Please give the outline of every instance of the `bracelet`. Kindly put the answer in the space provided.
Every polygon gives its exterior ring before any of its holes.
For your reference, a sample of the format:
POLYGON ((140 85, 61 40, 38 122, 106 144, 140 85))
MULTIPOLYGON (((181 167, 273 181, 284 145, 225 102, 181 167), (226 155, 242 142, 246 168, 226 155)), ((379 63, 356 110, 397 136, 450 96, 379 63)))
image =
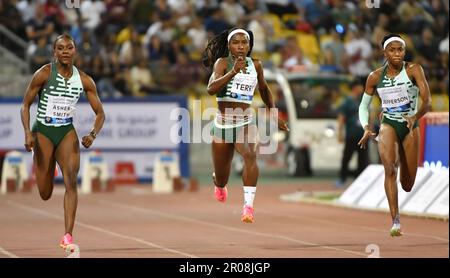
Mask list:
POLYGON ((92 130, 89 134, 90 135, 95 139, 96 139, 97 134, 92 130))

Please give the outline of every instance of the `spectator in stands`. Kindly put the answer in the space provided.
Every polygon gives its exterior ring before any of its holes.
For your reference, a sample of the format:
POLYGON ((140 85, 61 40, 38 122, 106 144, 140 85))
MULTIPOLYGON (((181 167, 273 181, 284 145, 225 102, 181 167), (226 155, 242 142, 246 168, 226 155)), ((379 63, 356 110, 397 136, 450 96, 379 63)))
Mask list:
POLYGON ((286 42, 282 48, 281 52, 282 58, 282 68, 291 71, 305 71, 311 68, 312 64, 310 60, 304 56, 302 51, 299 46, 297 41, 297 37, 291 36, 286 39, 286 42))
POLYGON ((50 18, 45 15, 44 6, 41 4, 36 6, 36 12, 35 17, 28 22, 26 26, 27 39, 31 42, 30 46, 27 52, 30 54, 33 53, 36 46, 37 41, 41 36, 45 36, 47 39, 47 41, 50 41, 54 31, 54 25, 50 18))
POLYGON ((350 24, 348 29, 347 40, 345 46, 348 68, 349 72, 356 78, 362 81, 369 72, 370 74, 369 60, 371 57, 372 52, 372 48, 369 42, 365 38, 361 36, 360 31, 354 24, 350 24))
POLYGON ((244 16, 245 12, 245 11, 241 5, 235 0, 225 0, 220 3, 220 8, 221 8, 225 18, 228 23, 232 25, 236 25, 240 19, 244 16))
POLYGON ((144 96, 154 88, 154 83, 151 71, 148 67, 147 59, 142 59, 138 61, 136 65, 132 66, 130 70, 130 85, 131 91, 133 96, 138 97, 144 96))
POLYGON ((348 26, 351 23, 355 21, 355 13, 353 12, 352 11, 344 0, 334 0, 333 3, 333 7, 331 11, 331 16, 335 24, 340 24, 344 26, 348 26))
POLYGON ((332 71, 336 73, 345 73, 346 71, 345 63, 346 59, 346 52, 344 44, 342 41, 341 33, 337 32, 336 28, 330 28, 331 39, 323 43, 322 48, 322 52, 324 59, 322 66, 322 70, 328 69, 328 71, 332 71))
POLYGON ((32 54, 30 60, 31 58, 31 67, 32 71, 35 71, 45 64, 49 63, 52 55, 51 49, 49 45, 48 44, 47 37, 45 36, 41 36, 38 40, 36 49, 35 50, 32 54))
POLYGON ((81 1, 81 4, 80 11, 83 24, 82 23, 83 27, 90 31, 94 31, 99 25, 101 21, 101 16, 105 11, 106 13, 106 7, 103 1, 93 0, 95 1, 89 0, 85 0, 87 1, 81 1))

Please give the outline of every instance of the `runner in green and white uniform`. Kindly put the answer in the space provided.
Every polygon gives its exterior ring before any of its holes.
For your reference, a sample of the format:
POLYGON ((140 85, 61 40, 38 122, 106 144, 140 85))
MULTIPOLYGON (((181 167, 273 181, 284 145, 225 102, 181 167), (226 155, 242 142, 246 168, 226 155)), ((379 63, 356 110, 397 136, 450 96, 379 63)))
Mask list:
POLYGON ((33 126, 32 131, 35 132, 39 132, 51 140, 54 146, 57 147, 66 134, 74 128, 72 124, 75 110, 75 106, 81 95, 84 91, 80 75, 76 67, 72 65, 72 76, 67 81, 57 70, 57 63, 53 62, 50 66, 50 77, 46 84, 39 93, 39 101, 37 111, 36 121, 33 126))
POLYGON ((53 183, 55 168, 57 162, 62 173, 66 190, 64 200, 65 233, 59 245, 65 249, 74 249, 72 234, 74 225, 77 206, 77 179, 80 162, 80 153, 78 137, 72 123, 76 104, 81 94, 85 93, 93 111, 96 115, 94 123, 90 133, 82 138, 82 145, 86 148, 90 147, 104 123, 105 117, 102 105, 98 97, 94 82, 90 77, 73 66, 73 61, 76 51, 74 40, 68 35, 64 34, 57 37, 54 43, 54 52, 55 62, 45 65, 35 72, 25 94, 21 111, 22 122, 25 134, 25 147, 27 151, 33 150, 33 161, 35 169, 36 180, 41 198, 46 201, 51 197, 53 189, 53 183), (30 107, 38 94, 39 100, 36 121, 30 131, 30 107))
MULTIPOLYGON (((407 126, 407 122, 404 116, 412 117, 417 113, 418 103, 419 89, 409 78, 406 69, 407 63, 403 61, 401 72, 393 78, 389 78, 386 73, 388 67, 387 65, 383 68, 380 80, 377 85, 377 92, 381 99, 382 103, 382 109, 383 117, 382 122, 391 125, 396 131, 399 140, 401 143, 410 131, 407 126)), ((417 120, 414 124, 413 129, 418 126, 417 120)))
MULTIPOLYGON (((207 88, 208 93, 216 96, 219 109, 212 130, 213 139, 212 146, 212 151, 214 168, 213 179, 215 186, 215 196, 218 201, 224 202, 227 197, 227 190, 226 186, 230 173, 232 159, 235 150, 241 155, 244 161, 244 168, 242 176, 244 195, 244 205, 241 220, 246 223, 252 223, 254 218, 253 204, 259 172, 256 161, 257 143, 257 132, 250 109, 256 85, 267 108, 274 108, 271 93, 263 74, 263 68, 261 62, 250 57, 253 42, 252 33, 242 29, 225 30, 209 42, 204 54, 204 65, 213 69, 207 88)), ((278 124, 280 129, 288 130, 287 125, 279 119, 278 124)))
POLYGON ((390 233, 393 237, 402 235, 398 205, 397 172, 400 165, 400 182, 402 187, 406 192, 410 192, 414 184, 419 160, 420 135, 417 121, 429 111, 431 104, 431 97, 428 84, 422 68, 419 64, 404 62, 406 43, 399 35, 392 34, 385 37, 381 44, 388 64, 372 72, 367 79, 365 92, 359 108, 359 117, 365 132, 358 144, 364 148, 369 138, 375 136, 369 123, 369 114, 368 109, 373 95, 377 92, 381 100, 383 117, 380 129, 378 143, 378 149, 385 171, 385 188, 393 223, 390 233), (419 96, 421 101, 420 108, 419 104, 419 96))
MULTIPOLYGON (((246 65, 245 69, 245 73, 240 72, 235 75, 220 92, 216 96, 217 103, 224 102, 231 102, 251 105, 255 89, 257 85, 257 73, 253 61, 250 57, 245 57, 245 61, 246 65)), ((229 143, 236 143, 238 134, 243 134, 242 131, 244 127, 255 123, 254 116, 251 112, 245 114, 243 110, 241 115, 236 113, 233 115, 227 116, 219 112, 215 119, 212 130, 212 135, 222 139, 229 143)), ((229 55, 227 58, 227 71, 231 71, 233 67, 233 59, 229 55)))

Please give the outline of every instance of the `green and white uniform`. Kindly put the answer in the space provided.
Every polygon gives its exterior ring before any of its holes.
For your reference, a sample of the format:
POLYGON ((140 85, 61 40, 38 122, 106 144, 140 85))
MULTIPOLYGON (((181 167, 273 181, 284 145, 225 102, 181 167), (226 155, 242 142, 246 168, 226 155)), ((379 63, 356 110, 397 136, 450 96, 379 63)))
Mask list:
MULTIPOLYGON (((253 61, 250 57, 246 57, 246 64, 245 73, 241 72, 237 73, 216 96, 217 102, 237 102, 251 104, 253 99, 254 92, 258 82, 256 69, 254 65, 253 61)), ((229 115, 222 115, 219 113, 214 120, 214 122, 211 134, 224 140, 227 142, 232 143, 236 142, 237 136, 243 128, 251 123, 254 123, 254 118, 252 114, 239 116, 229 115)), ((229 55, 228 59, 227 72, 233 69, 233 61, 229 55)))
POLYGON ((72 66, 72 75, 69 79, 65 79, 62 75, 57 72, 56 63, 52 63, 50 77, 46 84, 39 93, 39 98, 36 121, 33 126, 32 131, 35 132, 40 132, 51 140, 56 147, 63 138, 65 134, 74 128, 72 123, 75 112, 75 106, 84 90, 79 72, 75 66, 72 66))
MULTIPOLYGON (((396 132, 401 142, 409 132, 406 121, 402 116, 412 116, 417 113, 418 103, 419 89, 408 77, 405 66, 406 62, 403 62, 403 67, 399 74, 393 78, 389 78, 386 76, 387 68, 387 64, 383 70, 382 75, 377 85, 377 92, 380 97, 382 106, 383 118, 382 122, 391 125, 396 131, 396 132)), ((416 121, 414 128, 418 126, 416 121)))

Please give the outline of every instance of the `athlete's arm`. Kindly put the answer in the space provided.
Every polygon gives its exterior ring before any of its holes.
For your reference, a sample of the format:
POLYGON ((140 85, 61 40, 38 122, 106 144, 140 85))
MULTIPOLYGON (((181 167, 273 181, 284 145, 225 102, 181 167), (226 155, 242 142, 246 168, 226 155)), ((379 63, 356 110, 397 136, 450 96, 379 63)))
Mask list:
POLYGON ((90 133, 82 138, 82 143, 84 147, 89 148, 104 124, 105 119, 105 115, 102 104, 98 96, 95 84, 91 77, 90 77, 84 73, 80 72, 83 87, 86 93, 87 99, 92 109, 96 115, 93 128, 92 128, 90 133))
POLYGON ((359 118, 362 125, 364 129, 364 134, 358 143, 361 148, 365 148, 367 142, 370 137, 374 137, 376 134, 371 130, 369 120, 369 106, 372 98, 375 93, 377 83, 379 79, 380 75, 380 70, 377 70, 370 73, 367 79, 365 88, 365 92, 359 107, 359 118))
POLYGON ((209 95, 214 95, 221 91, 226 85, 241 69, 245 69, 246 63, 245 58, 240 57, 235 60, 235 65, 234 63, 233 69, 227 72, 227 65, 228 63, 227 58, 221 58, 216 61, 213 68, 213 72, 208 82, 207 91, 209 95))
POLYGON ((418 64, 412 63, 408 68, 411 75, 416 84, 419 88, 419 92, 421 100, 421 104, 420 107, 415 115, 411 117, 404 117, 408 122, 408 127, 412 130, 414 123, 427 113, 431 108, 431 96, 429 86, 427 81, 422 67, 418 64))
POLYGON ((253 62, 255 66, 256 72, 257 70, 258 85, 258 89, 260 93, 261 97, 267 108, 275 108, 273 101, 272 95, 269 87, 264 77, 263 67, 261 61, 253 58, 253 62))
POLYGON ((25 135, 25 147, 27 151, 31 151, 33 147, 33 137, 30 128, 30 108, 36 96, 41 89, 47 81, 49 77, 50 73, 50 64, 45 65, 35 72, 26 90, 25 96, 24 96, 21 109, 21 118, 24 131, 25 135))
MULTIPOLYGON (((275 108, 270 88, 267 83, 264 76, 263 67, 261 61, 253 58, 253 62, 255 66, 256 72, 257 70, 258 85, 258 89, 260 93, 261 97, 267 108, 272 109, 270 108, 275 108)), ((279 119, 278 120, 278 125, 279 129, 287 131, 289 131, 289 129, 287 125, 283 120, 279 119)))

